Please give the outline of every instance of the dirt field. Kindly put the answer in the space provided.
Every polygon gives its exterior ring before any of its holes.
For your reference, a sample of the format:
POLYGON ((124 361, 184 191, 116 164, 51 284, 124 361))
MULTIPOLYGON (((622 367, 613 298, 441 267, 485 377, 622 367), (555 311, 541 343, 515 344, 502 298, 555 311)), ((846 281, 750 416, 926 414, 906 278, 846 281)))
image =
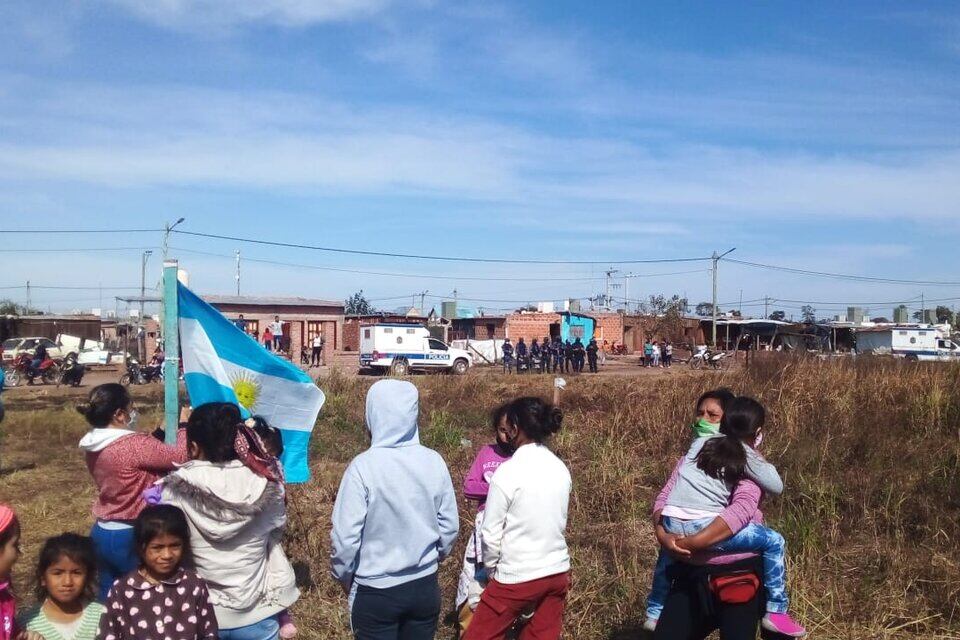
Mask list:
MULTIPOLYGON (((863 362, 859 364, 783 360, 719 374, 678 369, 571 377, 563 399, 566 425, 553 446, 570 467, 574 480, 569 531, 575 582, 569 603, 566 637, 582 640, 636 638, 655 550, 648 520, 649 502, 689 438, 686 428, 693 400, 704 389, 722 383, 760 398, 771 411, 764 451, 780 468, 787 487, 784 496, 763 506, 769 520, 788 540, 793 608, 817 638, 960 638, 960 449, 960 368, 863 362)), ((78 390, 48 388, 16 389, 3 393, 8 418, 0 427, 0 499, 14 504, 24 523, 24 558, 15 571, 16 585, 26 595, 32 563, 43 538, 66 530, 87 531, 94 488, 75 445, 86 427, 72 405, 105 374, 97 374, 78 390)), ((343 468, 367 444, 363 428, 363 397, 374 378, 330 373, 320 381, 329 399, 315 428, 311 484, 291 489, 287 547, 305 592, 295 609, 305 639, 348 639, 342 596, 327 575, 330 513, 343 468)), ((478 376, 413 376, 422 393, 421 438, 443 455, 458 486, 478 446, 490 440, 485 414, 498 402, 520 394, 550 394, 551 376, 507 376, 477 369, 478 376)), ((132 388, 145 428, 160 421, 160 385, 132 388)), ((458 562, 455 558, 441 568, 446 607, 451 602, 458 562)), ((471 519, 469 506, 461 502, 462 544, 471 519)), ((446 627, 437 637, 452 637, 446 627)))

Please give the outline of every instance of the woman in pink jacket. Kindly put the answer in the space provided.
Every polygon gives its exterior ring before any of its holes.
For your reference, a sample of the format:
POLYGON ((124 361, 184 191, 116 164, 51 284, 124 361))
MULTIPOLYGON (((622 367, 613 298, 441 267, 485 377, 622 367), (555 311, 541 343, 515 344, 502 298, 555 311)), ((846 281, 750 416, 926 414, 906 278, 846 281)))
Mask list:
POLYGON ((79 446, 85 453, 86 463, 99 492, 92 510, 96 521, 91 533, 98 559, 99 598, 102 603, 116 578, 138 567, 138 558, 134 548, 132 523, 146 505, 142 493, 177 464, 187 461, 186 440, 183 430, 179 433, 176 447, 167 446, 150 434, 136 431, 137 416, 127 389, 119 384, 111 383, 97 386, 91 391, 88 402, 76 408, 93 428, 80 440, 79 446))

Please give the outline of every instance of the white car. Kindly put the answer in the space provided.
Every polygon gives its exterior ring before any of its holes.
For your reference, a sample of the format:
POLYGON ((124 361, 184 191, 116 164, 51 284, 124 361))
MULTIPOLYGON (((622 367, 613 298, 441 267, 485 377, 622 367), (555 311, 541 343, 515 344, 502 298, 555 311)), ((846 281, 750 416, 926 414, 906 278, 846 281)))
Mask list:
POLYGON ((11 362, 17 358, 21 353, 28 353, 33 355, 38 345, 42 343, 46 347, 49 358, 58 359, 65 357, 69 353, 77 353, 68 351, 48 338, 44 337, 25 337, 23 338, 12 338, 3 342, 2 347, 3 354, 2 358, 5 363, 11 362))
POLYGON ((405 375, 412 370, 443 370, 458 375, 464 375, 472 365, 472 356, 464 350, 450 347, 442 341, 432 337, 426 328, 416 324, 387 323, 374 325, 365 325, 360 327, 361 336, 359 357, 361 369, 371 370, 377 372, 390 372, 396 375, 405 375))

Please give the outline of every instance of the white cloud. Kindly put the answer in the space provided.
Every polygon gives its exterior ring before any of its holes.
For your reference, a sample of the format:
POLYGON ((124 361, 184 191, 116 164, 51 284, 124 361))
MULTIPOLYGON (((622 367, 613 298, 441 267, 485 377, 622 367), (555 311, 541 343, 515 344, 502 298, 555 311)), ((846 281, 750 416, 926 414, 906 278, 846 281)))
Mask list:
POLYGON ((192 30, 210 27, 217 28, 226 28, 258 23, 286 27, 305 27, 317 24, 362 18, 378 13, 387 7, 391 0, 157 0, 107 0, 138 17, 163 27, 192 30))

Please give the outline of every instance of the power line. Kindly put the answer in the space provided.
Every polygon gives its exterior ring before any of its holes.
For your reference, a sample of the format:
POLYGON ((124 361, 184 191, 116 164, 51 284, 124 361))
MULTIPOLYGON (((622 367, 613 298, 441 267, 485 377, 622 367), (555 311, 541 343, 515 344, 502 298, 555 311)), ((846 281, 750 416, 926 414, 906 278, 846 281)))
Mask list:
POLYGON ((290 243, 188 231, 174 229, 172 233, 190 236, 270 246, 311 250, 347 254, 454 262, 487 263, 514 264, 581 264, 585 265, 608 264, 639 264, 672 263, 703 261, 710 260, 706 257, 693 257, 685 258, 581 261, 485 258, 444 256, 382 252, 290 243))
POLYGON ((109 286, 40 286, 32 284, 28 287, 24 285, 16 286, 4 286, 0 288, 4 290, 23 290, 27 289, 48 290, 83 290, 87 291, 128 290, 139 290, 139 287, 109 286))
POLYGON ((161 228, 151 229, 140 228, 136 229, 0 229, 0 233, 19 234, 106 234, 129 233, 154 233, 166 231, 161 228))
POLYGON ((94 251, 98 252, 109 251, 130 251, 135 250, 139 251, 153 249, 157 247, 92 247, 88 248, 42 248, 20 249, 0 249, 0 253, 55 253, 78 252, 90 252, 94 251))
POLYGON ((725 261, 746 266, 799 274, 858 281, 894 284, 937 286, 960 286, 960 282, 954 281, 927 281, 885 278, 816 271, 789 267, 766 264, 727 258, 725 261))
MULTIPOLYGON (((407 278, 493 282, 555 282, 559 281, 570 282, 600 281, 606 279, 602 276, 593 276, 560 278, 552 276, 534 277, 489 277, 467 276, 449 276, 429 274, 386 272, 319 265, 314 265, 245 257, 243 261, 296 268, 301 268, 357 274, 407 278)), ((625 277, 638 278, 666 276, 705 272, 710 269, 699 269, 673 272, 641 274, 631 274, 625 277)), ((175 247, 170 247, 171 250, 194 254, 216 257, 234 260, 236 256, 175 247)))

